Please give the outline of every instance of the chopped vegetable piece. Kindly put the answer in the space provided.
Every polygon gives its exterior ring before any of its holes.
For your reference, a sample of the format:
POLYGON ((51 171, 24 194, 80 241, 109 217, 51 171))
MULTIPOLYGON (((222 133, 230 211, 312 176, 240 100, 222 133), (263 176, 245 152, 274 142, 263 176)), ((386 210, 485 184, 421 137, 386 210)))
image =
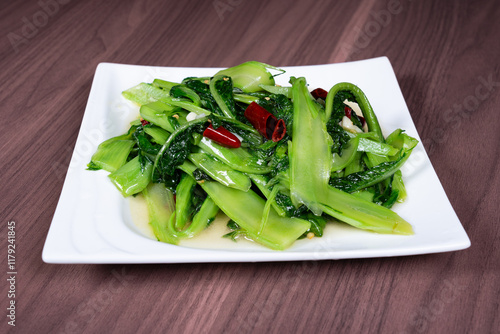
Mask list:
POLYGON ((259 87, 266 91, 276 95, 280 94, 285 96, 290 99, 292 98, 291 87, 286 87, 271 85, 260 84, 259 87))
POLYGON ((247 104, 251 104, 249 103, 255 102, 259 100, 259 97, 246 94, 242 94, 236 93, 233 96, 235 101, 237 102, 241 102, 247 104))
POLYGON ((235 118, 236 114, 236 111, 234 103, 233 90, 233 85, 232 80, 230 77, 223 75, 215 75, 210 81, 209 88, 212 95, 224 116, 231 118, 235 118))
POLYGON ((266 165, 264 161, 253 156, 246 150, 242 147, 238 148, 228 148, 218 144, 214 141, 203 138, 198 145, 202 150, 217 158, 232 168, 245 173, 264 174, 268 173, 273 169, 266 165))
POLYGON ((134 145, 134 141, 126 138, 130 136, 126 136, 113 137, 103 142, 99 145, 97 150, 92 157, 88 167, 94 169, 94 170, 103 169, 109 172, 113 172, 124 165, 127 161, 127 158, 131 151, 134 145))
POLYGON ((342 156, 336 153, 333 154, 332 171, 339 171, 343 169, 353 162, 356 157, 357 152, 359 143, 359 137, 355 137, 350 139, 342 152, 342 156))
POLYGON ((179 127, 173 132, 157 154, 154 163, 154 169, 161 177, 165 177, 167 175, 173 175, 176 166, 182 164, 189 154, 190 150, 193 145, 190 140, 192 139, 192 134, 196 132, 201 133, 208 119, 205 117, 185 124, 179 127))
POLYGON ((200 107, 202 106, 200 97, 199 96, 195 91, 183 85, 176 85, 171 88, 169 93, 172 97, 176 98, 180 98, 184 97, 190 99, 196 106, 200 107))
POLYGON ((215 218, 219 211, 219 207, 215 204, 211 198, 207 197, 203 202, 198 212, 194 216, 191 223, 185 229, 181 230, 177 229, 174 223, 174 219, 172 217, 168 220, 167 227, 168 231, 175 239, 175 245, 180 239, 187 238, 191 238, 203 231, 215 218))
POLYGON ((250 190, 251 184, 250 178, 247 175, 235 170, 208 154, 204 153, 191 153, 188 158, 192 162, 199 168, 203 170, 208 176, 226 186, 246 191, 250 190))
POLYGON ((290 141, 291 149, 288 150, 290 158, 290 181, 291 199, 296 208, 301 203, 305 205, 316 215, 321 215, 322 209, 320 204, 323 196, 323 192, 327 185, 330 176, 332 160, 328 144, 328 137, 323 116, 320 112, 318 105, 312 98, 307 88, 305 79, 304 77, 293 80, 292 87, 294 109, 293 132, 293 145, 290 141))
POLYGON ((359 144, 357 150, 360 151, 372 153, 381 156, 393 156, 399 152, 399 150, 391 145, 375 141, 365 138, 359 138, 359 144))
MULTIPOLYGON (((260 232, 262 217, 265 206, 265 201, 261 197, 251 190, 246 192, 232 188, 226 187, 217 182, 211 181, 206 181, 199 184, 207 193, 215 203, 228 217, 236 222, 241 228, 245 230, 247 236, 253 240, 275 250, 282 250, 287 248, 310 227, 310 222, 298 218, 280 217, 271 207, 266 224, 261 234, 260 232)), ((179 167, 189 174, 196 168, 191 163, 185 163, 179 167)))
POLYGON ((126 98, 140 105, 142 105, 157 101, 164 97, 168 97, 168 92, 151 84, 145 83, 143 82, 122 92, 122 95, 126 98))
POLYGON ((192 194, 196 183, 195 179, 190 176, 186 174, 182 174, 181 180, 177 186, 176 191, 176 197, 175 220, 175 225, 176 229, 182 230, 188 222, 191 214, 191 207, 193 198, 192 194))
POLYGON ((234 87, 240 88, 244 92, 250 93, 262 90, 259 86, 260 84, 273 85, 275 84, 274 77, 267 69, 272 69, 284 72, 284 71, 270 65, 255 61, 249 61, 239 65, 219 71, 215 76, 220 75, 225 75, 232 78, 234 87))
MULTIPOLYGON (((269 200, 272 190, 267 185, 268 181, 269 181, 266 177, 266 176, 258 174, 249 174, 249 176, 253 182, 266 198, 267 199, 269 200)), ((277 203, 276 198, 274 198, 271 203, 276 212, 281 216, 285 216, 286 215, 286 211, 277 203)))
POLYGON ((335 85, 331 88, 328 94, 327 98, 325 102, 325 109, 326 119, 329 119, 332 113, 333 109, 333 101, 336 95, 339 91, 346 90, 353 94, 362 111, 364 117, 368 126, 368 129, 376 134, 378 140, 383 142, 383 135, 377 118, 370 103, 361 89, 355 85, 351 83, 342 82, 335 85))
POLYGON ((378 205, 329 186, 326 191, 322 207, 324 212, 334 217, 355 227, 380 233, 409 235, 413 234, 413 230, 411 226, 397 214, 389 209, 378 205))
POLYGON ((174 131, 180 120, 184 123, 187 113, 180 108, 174 107, 159 101, 149 103, 141 106, 140 110, 140 114, 143 119, 160 127, 171 133, 174 131), (175 118, 174 115, 178 115, 178 118, 175 118))
POLYGON ((166 141, 170 135, 170 133, 163 129, 159 127, 155 126, 152 126, 148 127, 144 127, 144 132, 151 136, 153 141, 157 143, 158 144, 163 145, 166 141))
POLYGON ((388 178, 400 169, 409 156, 407 152, 397 160, 389 162, 384 162, 365 171, 350 174, 341 178, 330 178, 329 184, 336 188, 350 193, 370 186, 380 182, 383 180, 388 178))
POLYGON ((148 208, 149 218, 149 222, 157 239, 162 242, 177 244, 177 239, 169 233, 167 229, 167 223, 175 211, 175 202, 173 193, 162 184, 154 183, 150 183, 142 192, 146 200, 148 208))
POLYGON ((120 191, 124 197, 126 197, 141 192, 145 188, 146 188, 151 180, 152 167, 154 166, 147 159, 143 169, 138 157, 134 158, 108 176, 113 183, 120 191))

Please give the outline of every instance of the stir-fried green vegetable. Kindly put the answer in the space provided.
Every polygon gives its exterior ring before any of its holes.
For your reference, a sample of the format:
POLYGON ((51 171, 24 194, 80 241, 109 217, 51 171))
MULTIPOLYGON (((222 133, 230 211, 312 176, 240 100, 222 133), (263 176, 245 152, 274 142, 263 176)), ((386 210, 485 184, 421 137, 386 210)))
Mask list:
POLYGON ((311 97, 306 85, 305 77, 304 78, 293 79, 292 94, 294 104, 293 137, 298 139, 289 142, 290 167, 290 186, 292 202, 296 208, 299 204, 305 205, 316 215, 322 214, 321 205, 321 200, 324 195, 327 184, 330 177, 332 159, 331 158, 329 147, 329 140, 324 117, 324 113, 316 102, 311 97))
POLYGON ((319 88, 310 94, 305 77, 290 79, 290 87, 277 86, 269 70, 284 71, 263 63, 252 61, 214 73, 214 77, 189 77, 179 83, 156 79, 151 83, 141 83, 123 92, 123 96, 140 105, 140 119, 133 122, 128 133, 107 140, 100 144, 88 165, 89 170, 104 170, 111 173, 109 177, 124 197, 142 194, 146 200, 151 228, 159 241, 174 244, 203 232, 211 223, 220 210, 231 219, 225 236, 236 241, 240 235, 273 249, 282 250, 291 246, 297 239, 321 237, 329 220, 341 221, 355 227, 375 232, 407 235, 413 233, 411 225, 389 208, 397 202, 403 201, 407 195, 400 169, 418 142, 398 128, 385 139, 373 109, 362 89, 350 83, 338 83, 327 92, 319 88), (362 114, 352 109, 353 103, 358 104, 362 114))

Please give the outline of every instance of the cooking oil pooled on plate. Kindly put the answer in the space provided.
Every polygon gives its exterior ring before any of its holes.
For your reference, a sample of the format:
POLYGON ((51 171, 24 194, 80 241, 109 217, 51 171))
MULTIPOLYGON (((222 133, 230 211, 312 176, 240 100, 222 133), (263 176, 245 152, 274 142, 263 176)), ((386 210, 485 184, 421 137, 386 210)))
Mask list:
MULTIPOLYGON (((257 250, 266 250, 266 248, 240 236, 236 242, 228 238, 221 237, 230 232, 226 225, 230 219, 220 211, 215 220, 211 223, 209 227, 193 238, 183 239, 179 242, 179 246, 194 248, 211 249, 235 249, 242 250, 246 249, 257 250)), ((131 196, 129 199, 130 213, 134 224, 143 235, 151 239, 157 240, 149 223, 147 204, 145 199, 141 194, 135 197, 131 196)))

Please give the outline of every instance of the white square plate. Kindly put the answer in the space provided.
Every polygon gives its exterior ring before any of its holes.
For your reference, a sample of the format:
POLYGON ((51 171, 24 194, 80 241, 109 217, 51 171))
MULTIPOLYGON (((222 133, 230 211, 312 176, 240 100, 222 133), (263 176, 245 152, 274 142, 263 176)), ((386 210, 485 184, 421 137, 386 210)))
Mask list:
MULTIPOLYGON (((305 239, 297 241, 292 247, 284 251, 273 251, 255 244, 247 243, 236 249, 203 249, 160 243, 144 235, 132 222, 128 200, 124 199, 107 178, 107 171, 90 172, 85 169, 99 143, 108 138, 124 133, 129 128, 129 122, 138 117, 138 110, 121 96, 122 91, 141 82, 151 82, 155 77, 177 82, 188 76, 212 76, 219 68, 190 68, 158 67, 100 63, 97 68, 81 127, 62 191, 44 247, 42 257, 47 263, 172 263, 195 262, 242 262, 310 260, 381 257, 410 255, 460 250, 470 246, 470 242, 447 197, 421 143, 415 149, 402 170, 408 194, 407 201, 392 208, 413 226, 415 234, 411 236, 383 235, 356 229, 341 223, 329 223, 322 238, 305 239)), ((289 76, 305 76, 311 89, 319 87, 328 90, 336 83, 346 81, 357 85, 365 92, 377 115, 385 136, 397 128, 405 129, 408 134, 420 140, 389 60, 385 57, 354 62, 309 66, 285 67, 286 73, 276 78, 277 84, 288 85, 289 76)))

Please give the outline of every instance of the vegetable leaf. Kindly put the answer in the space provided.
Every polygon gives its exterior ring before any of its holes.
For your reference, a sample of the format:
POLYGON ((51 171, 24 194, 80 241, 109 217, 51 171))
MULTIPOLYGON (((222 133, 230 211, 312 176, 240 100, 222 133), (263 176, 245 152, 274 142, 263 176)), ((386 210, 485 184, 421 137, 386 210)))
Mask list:
POLYGON ((350 193, 371 186, 393 175, 404 163, 410 154, 404 154, 397 160, 388 162, 384 162, 367 170, 355 173, 339 178, 331 178, 329 182, 330 185, 340 190, 350 193))
POLYGON ((210 92, 209 84, 207 84, 199 80, 194 79, 190 79, 183 82, 186 86, 196 92, 200 98, 202 106, 207 109, 214 113, 219 115, 223 115, 221 110, 214 98, 210 92))
MULTIPOLYGON (((293 119, 293 104, 289 98, 282 94, 272 94, 266 98, 262 98, 257 101, 258 104, 271 113, 278 119, 283 119, 285 123, 287 131, 288 138, 292 135, 293 119)), ((284 139, 285 143, 288 139, 284 139)))

